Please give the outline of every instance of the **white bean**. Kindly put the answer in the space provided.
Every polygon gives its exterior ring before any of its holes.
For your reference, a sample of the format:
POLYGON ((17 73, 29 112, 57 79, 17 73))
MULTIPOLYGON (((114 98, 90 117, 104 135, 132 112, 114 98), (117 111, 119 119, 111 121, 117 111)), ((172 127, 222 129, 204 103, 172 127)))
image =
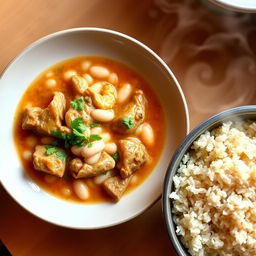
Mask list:
POLYGON ((24 151, 23 154, 23 158, 26 160, 30 160, 32 157, 32 152, 30 151, 24 151))
POLYGON ((84 158, 88 158, 96 154, 97 153, 101 152, 104 149, 105 145, 105 144, 103 140, 98 140, 100 141, 96 141, 92 142, 92 146, 91 147, 85 146, 81 148, 83 148, 81 152, 81 154, 84 158))
POLYGON ((117 147, 116 143, 112 142, 113 143, 108 143, 106 144, 104 149, 108 154, 112 155, 117 152, 117 147))
POLYGON ((63 74, 64 81, 65 80, 67 81, 70 80, 72 76, 77 75, 77 72, 74 70, 69 70, 67 71, 63 74))
POLYGON ((49 185, 50 184, 54 183, 57 179, 57 177, 55 176, 46 174, 44 177, 45 183, 46 181, 49 185))
POLYGON ((110 133, 106 132, 104 133, 103 133, 100 135, 102 138, 104 142, 106 142, 110 141, 112 137, 110 133))
POLYGON ((57 81, 55 79, 51 78, 52 79, 47 79, 45 83, 48 88, 52 88, 56 86, 57 85, 57 81))
POLYGON ((93 80, 92 76, 86 73, 86 74, 83 75, 83 76, 87 81, 90 86, 92 84, 94 80, 93 80))
POLYGON ((30 147, 34 147, 37 143, 37 138, 34 136, 29 136, 26 140, 26 144, 30 147))
POLYGON ((131 95, 132 91, 132 87, 130 83, 125 83, 119 90, 117 94, 117 102, 119 103, 123 103, 128 100, 131 95))
POLYGON ((92 118, 97 121, 104 122, 108 122, 113 120, 114 116, 115 116, 114 111, 110 110, 96 109, 91 112, 91 114, 92 118))
POLYGON ((81 152, 83 149, 83 147, 76 146, 72 146, 71 148, 71 152, 75 155, 77 156, 81 156, 81 152))
POLYGON ((118 77, 116 73, 111 73, 109 76, 108 81, 112 84, 117 84, 118 82, 118 77))
POLYGON ((138 125, 140 126, 136 129, 135 134, 139 136, 141 134, 143 126, 143 124, 140 124, 142 125, 138 125))
POLYGON ((85 161, 87 164, 92 165, 98 162, 101 156, 101 152, 100 152, 98 153, 97 153, 94 155, 90 157, 85 159, 85 161))
POLYGON ((89 61, 83 61, 81 64, 81 66, 82 70, 87 71, 91 65, 91 62, 89 61))
POLYGON ((79 199, 83 200, 87 200, 89 197, 89 191, 87 185, 83 182, 79 180, 77 180, 73 182, 73 185, 74 191, 79 199))
POLYGON ((95 77, 96 78, 106 78, 108 77, 110 73, 108 69, 102 66, 92 66, 90 69, 90 71, 91 75, 95 77))
POLYGON ((154 141, 154 133, 152 128, 150 124, 146 123, 144 123, 142 128, 141 137, 142 140, 146 146, 150 146, 153 145, 154 141))
POLYGON ((133 185, 135 185, 138 181, 138 177, 139 176, 135 175, 131 178, 130 184, 133 185))
POLYGON ((105 180, 111 176, 111 171, 110 170, 109 172, 99 175, 95 177, 94 178, 94 183, 98 185, 103 183, 105 180))
POLYGON ((95 127, 91 129, 91 134, 101 134, 103 132, 103 128, 101 127, 95 127))

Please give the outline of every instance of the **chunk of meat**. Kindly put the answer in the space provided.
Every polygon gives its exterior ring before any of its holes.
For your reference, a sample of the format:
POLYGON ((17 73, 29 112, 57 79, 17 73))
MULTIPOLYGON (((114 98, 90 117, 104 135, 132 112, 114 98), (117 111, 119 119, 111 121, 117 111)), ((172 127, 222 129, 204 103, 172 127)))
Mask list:
POLYGON ((91 95, 93 103, 97 108, 104 109, 111 109, 115 105, 117 97, 117 94, 115 86, 107 82, 98 82, 88 88, 88 92, 90 96, 91 95))
POLYGON ((120 171, 120 174, 122 178, 126 178, 133 174, 135 172, 142 166, 147 162, 151 159, 150 158, 144 145, 138 140, 129 139, 119 140, 119 149, 120 159, 117 166, 120 171))
POLYGON ((66 113, 65 116, 65 120, 66 124, 70 129, 71 127, 71 123, 74 119, 79 118, 83 118, 84 124, 88 125, 89 124, 93 121, 90 115, 91 112, 94 108, 91 106, 90 106, 84 102, 84 110, 76 110, 71 107, 69 109, 66 113))
POLYGON ((87 178, 96 176, 114 168, 115 166, 115 162, 113 158, 107 153, 103 151, 98 162, 94 164, 90 165, 86 163, 83 163, 81 159, 77 158, 73 159, 70 163, 70 169, 72 174, 74 178, 87 178))
POLYGON ((47 108, 43 109, 42 109, 38 107, 28 107, 25 111, 23 120, 22 124, 22 128, 26 130, 32 130, 38 133, 48 135, 52 135, 51 132, 53 130, 60 130, 58 131, 69 133, 70 129, 64 126, 62 126, 62 121, 64 117, 64 113, 66 108, 66 101, 64 96, 63 93, 59 92, 55 92, 53 99, 50 103, 47 108))
POLYGON ((72 75, 71 82, 72 80, 73 90, 79 95, 84 95, 88 87, 88 83, 86 79, 83 77, 78 75, 74 75, 73 77, 72 75))
POLYGON ((116 201, 120 200, 120 199, 127 188, 132 176, 131 176, 127 178, 123 179, 119 176, 115 176, 109 178, 103 182, 103 187, 108 194, 116 201))
MULTIPOLYGON (((55 153, 54 153, 50 155, 46 155, 46 149, 45 145, 38 145, 37 147, 36 145, 35 151, 33 154, 33 164, 35 169, 39 171, 45 172, 59 177, 62 177, 64 174, 66 166, 66 161, 63 161, 57 157, 55 153)), ((58 148, 58 150, 60 150, 61 151, 63 149, 58 148)))
POLYGON ((131 101, 122 109, 120 111, 113 121, 112 128, 116 131, 120 133, 126 134, 133 133, 144 120, 145 118, 146 99, 142 90, 136 90, 131 101), (131 120, 132 124, 131 128, 124 124, 124 118, 127 118, 131 120))

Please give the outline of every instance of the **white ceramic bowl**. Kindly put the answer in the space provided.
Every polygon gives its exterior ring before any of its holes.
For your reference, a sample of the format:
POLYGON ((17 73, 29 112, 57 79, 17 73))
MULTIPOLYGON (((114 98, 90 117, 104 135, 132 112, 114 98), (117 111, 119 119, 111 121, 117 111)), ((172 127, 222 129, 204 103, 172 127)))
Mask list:
POLYGON ((150 206, 160 197, 165 174, 172 155, 176 147, 189 131, 189 120, 186 102, 181 89, 173 74, 164 62, 150 49, 136 40, 126 35, 109 30, 94 28, 76 28, 55 33, 39 40, 28 47, 12 62, 2 75, 0 82, 0 104, 1 114, 0 125, 1 129, 0 138, 0 176, 2 184, 9 194, 23 207, 35 215, 49 222, 66 227, 86 229, 100 228, 118 224, 137 216, 150 206), (142 75, 150 84, 159 98, 165 111, 167 123, 165 146, 160 159, 155 169, 149 177, 136 189, 122 198, 118 203, 82 204, 74 203, 62 200, 48 193, 41 188, 32 180, 26 176, 17 155, 13 140, 13 121, 16 107, 23 93, 29 84, 43 71, 48 67, 60 61, 77 56, 86 56, 84 55, 103 56, 117 60, 130 66, 142 75))
POLYGON ((208 0, 211 2, 220 6, 234 11, 247 12, 256 12, 256 1, 254 0, 208 0))

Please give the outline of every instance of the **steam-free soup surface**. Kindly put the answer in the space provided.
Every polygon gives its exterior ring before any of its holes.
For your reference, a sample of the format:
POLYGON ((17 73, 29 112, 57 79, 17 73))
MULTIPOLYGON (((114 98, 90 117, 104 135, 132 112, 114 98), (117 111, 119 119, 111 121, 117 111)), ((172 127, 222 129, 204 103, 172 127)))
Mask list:
POLYGON ((148 83, 137 73, 123 64, 110 59, 99 57, 79 57, 56 64, 45 71, 30 85, 22 97, 17 108, 14 130, 14 136, 16 147, 26 173, 38 184, 49 192, 60 198, 80 202, 119 201, 123 195, 139 186, 150 174, 159 159, 163 146, 165 134, 165 124, 163 112, 161 105, 148 83))

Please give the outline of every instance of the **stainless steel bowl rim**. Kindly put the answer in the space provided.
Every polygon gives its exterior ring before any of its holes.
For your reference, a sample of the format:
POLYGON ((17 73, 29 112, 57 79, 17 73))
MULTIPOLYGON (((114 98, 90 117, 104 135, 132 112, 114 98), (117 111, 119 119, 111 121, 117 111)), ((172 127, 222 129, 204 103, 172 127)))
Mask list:
POLYGON ((167 171, 165 178, 162 200, 162 209, 164 216, 166 227, 173 246, 179 256, 190 256, 190 255, 182 244, 175 232, 176 225, 173 221, 173 215, 171 211, 171 201, 169 196, 173 189, 173 177, 176 173, 177 170, 184 155, 189 149, 194 141, 202 134, 207 130, 211 130, 220 125, 221 123, 232 120, 243 120, 256 119, 256 105, 247 105, 226 110, 211 117, 205 121, 200 124, 189 133, 182 142, 173 156, 167 171))

